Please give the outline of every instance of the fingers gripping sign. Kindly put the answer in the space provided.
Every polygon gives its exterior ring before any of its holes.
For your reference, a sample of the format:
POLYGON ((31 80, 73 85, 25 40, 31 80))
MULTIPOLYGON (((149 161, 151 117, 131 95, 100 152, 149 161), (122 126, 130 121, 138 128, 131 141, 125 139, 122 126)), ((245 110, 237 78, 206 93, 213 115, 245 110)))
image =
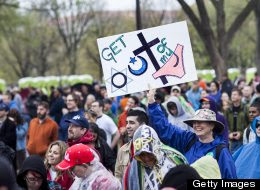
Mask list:
POLYGON ((148 83, 148 87, 149 91, 148 90, 147 96, 148 104, 151 104, 155 102, 155 98, 154 98, 156 90, 155 87, 153 90, 152 88, 150 84, 151 83, 148 83))

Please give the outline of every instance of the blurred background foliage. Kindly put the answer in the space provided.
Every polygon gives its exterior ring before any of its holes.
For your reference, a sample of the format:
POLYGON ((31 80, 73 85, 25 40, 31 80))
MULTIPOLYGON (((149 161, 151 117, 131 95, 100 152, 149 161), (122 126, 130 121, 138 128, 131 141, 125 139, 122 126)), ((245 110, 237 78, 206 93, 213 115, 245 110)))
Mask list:
MULTIPOLYGON (((135 11, 110 11, 106 10, 106 1, 73 0, 67 1, 45 0, 32 1, 30 8, 25 8, 21 7, 18 1, 10 0, 0 0, 0 77, 7 81, 8 84, 17 83, 18 79, 25 77, 47 76, 52 75, 58 76, 76 74, 88 74, 92 75, 94 79, 102 80, 102 70, 96 40, 98 38, 127 32, 134 31, 136 27, 135 20, 135 11), (65 11, 70 9, 70 13, 65 11), (75 64, 74 69, 71 64, 75 64), (84 4, 84 11, 82 8, 84 4)), ((197 32, 181 8, 172 10, 153 10, 154 5, 152 0, 141 0, 142 20, 143 28, 146 28, 175 22, 187 19, 194 56, 197 69, 212 69, 209 57, 201 40, 197 32)), ((230 52, 226 63, 229 68, 235 67, 241 69, 244 73, 246 68, 255 67, 256 45, 256 20, 253 10, 236 33, 234 38, 230 46, 230 52)), ((236 16, 249 1, 225 0, 226 27, 228 27, 236 16)), ((206 0, 206 5, 212 28, 216 31, 216 15, 212 3, 206 0)), ((198 13, 195 2, 191 7, 197 15, 198 13)), ((171 1, 167 1, 167 6, 171 6, 171 1)))

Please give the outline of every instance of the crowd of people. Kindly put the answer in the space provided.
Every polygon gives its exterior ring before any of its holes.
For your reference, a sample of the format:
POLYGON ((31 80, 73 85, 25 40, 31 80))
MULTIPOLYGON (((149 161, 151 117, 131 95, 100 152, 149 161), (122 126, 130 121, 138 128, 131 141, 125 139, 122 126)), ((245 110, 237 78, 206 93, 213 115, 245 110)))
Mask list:
POLYGON ((122 189, 126 190, 182 189, 187 189, 187 179, 260 179, 260 80, 257 76, 249 84, 242 77, 233 82, 225 76, 221 81, 214 80, 207 84, 203 79, 187 83, 118 97, 108 98, 106 87, 98 82, 91 85, 82 84, 70 87, 52 88, 49 95, 43 93, 41 89, 32 88, 22 89, 15 87, 0 94, 0 190, 14 190, 18 189, 39 190, 103 190, 107 189, 116 190, 122 189))

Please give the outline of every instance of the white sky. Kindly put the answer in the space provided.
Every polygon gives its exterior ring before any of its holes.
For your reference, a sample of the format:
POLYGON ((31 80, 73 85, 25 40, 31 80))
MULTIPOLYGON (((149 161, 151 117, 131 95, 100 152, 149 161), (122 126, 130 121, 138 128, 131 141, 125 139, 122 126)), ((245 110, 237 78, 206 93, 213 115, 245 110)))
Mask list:
MULTIPOLYGON (((102 8, 105 10, 134 10, 135 8, 135 6, 136 0, 102 0, 101 1, 105 2, 105 7, 102 8)), ((155 4, 154 9, 160 10, 161 9, 165 9, 165 5, 167 7, 166 10, 177 9, 181 8, 180 7, 177 1, 178 0, 151 0, 155 4)), ((24 7, 29 8, 30 6, 30 2, 33 0, 18 0, 20 3, 21 7, 24 7)), ((190 4, 194 3, 195 0, 185 0, 190 4)), ((37 0, 34 0, 34 2, 37 2, 37 0)), ((96 1, 100 1, 100 0, 96 0, 96 1)), ((139 0, 141 1, 143 0, 139 0)))

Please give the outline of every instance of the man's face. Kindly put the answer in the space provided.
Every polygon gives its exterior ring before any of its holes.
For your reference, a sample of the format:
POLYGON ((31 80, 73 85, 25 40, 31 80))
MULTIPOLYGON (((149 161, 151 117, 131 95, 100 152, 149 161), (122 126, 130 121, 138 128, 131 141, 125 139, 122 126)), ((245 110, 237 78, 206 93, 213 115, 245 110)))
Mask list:
POLYGON ((41 105, 40 104, 37 108, 37 117, 40 119, 44 119, 46 117, 48 110, 44 107, 41 105))
POLYGON ((142 152, 139 156, 139 157, 145 165, 149 167, 153 167, 156 163, 156 159, 154 155, 150 153, 144 152, 142 152))
POLYGON ((135 107, 135 105, 136 107, 135 102, 133 98, 128 98, 127 105, 126 105, 128 108, 128 110, 135 107))
POLYGON ((99 115, 101 112, 102 114, 102 107, 100 107, 98 102, 93 102, 91 105, 91 110, 95 112, 95 113, 99 115))
POLYGON ((126 119, 126 130, 129 137, 133 137, 133 136, 135 132, 140 126, 141 125, 137 120, 137 116, 128 116, 126 119))
POLYGON ((112 105, 108 103, 105 103, 104 106, 104 111, 109 111, 111 109, 112 105))
POLYGON ((66 103, 68 110, 72 110, 78 107, 77 106, 77 105, 72 95, 68 95, 66 99, 66 103))
POLYGON ((90 105, 95 101, 95 97, 91 94, 87 96, 86 103, 88 106, 92 106, 90 105))
POLYGON ((202 109, 210 109, 210 103, 207 101, 203 101, 201 105, 202 109))
POLYGON ((83 178, 85 177, 88 170, 88 167, 84 165, 75 165, 74 167, 70 169, 72 173, 73 174, 79 178, 83 178))
POLYGON ((256 107, 249 107, 249 121, 252 122, 254 118, 260 115, 259 111, 258 110, 256 107))
POLYGON ((239 102, 241 99, 241 97, 237 91, 233 91, 231 95, 231 101, 234 102, 239 102))
POLYGON ((210 91, 213 92, 217 91, 217 87, 215 83, 213 81, 210 85, 210 91))
POLYGON ((69 126, 68 131, 68 139, 71 140, 76 140, 80 138, 85 134, 87 129, 85 128, 80 127, 71 123, 69 126))
POLYGON ((197 81, 195 82, 193 82, 192 85, 192 90, 196 91, 199 87, 199 85, 197 81))
POLYGON ((242 91, 243 95, 243 97, 250 98, 252 93, 252 88, 249 86, 245 86, 242 91))
POLYGON ((214 127, 214 125, 209 122, 201 121, 194 121, 193 124, 193 128, 195 133, 199 138, 203 138, 208 136, 213 133, 212 132, 212 131, 214 127))

